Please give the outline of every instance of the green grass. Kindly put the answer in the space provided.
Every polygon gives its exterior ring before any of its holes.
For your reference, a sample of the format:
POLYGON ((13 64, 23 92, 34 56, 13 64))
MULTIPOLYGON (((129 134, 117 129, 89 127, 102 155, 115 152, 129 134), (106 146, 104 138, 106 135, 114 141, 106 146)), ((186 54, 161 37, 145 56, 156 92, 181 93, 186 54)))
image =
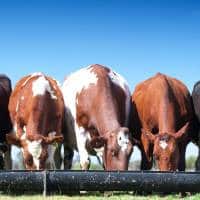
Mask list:
MULTIPOLYGON (((74 196, 60 195, 55 195, 47 196, 45 199, 43 196, 39 195, 17 195, 19 196, 11 195, 0 195, 0 200, 44 200, 44 199, 49 200, 108 200, 106 199, 111 200, 167 200, 180 199, 180 197, 180 195, 168 195, 164 196, 156 195, 142 196, 138 196, 130 194, 114 193, 107 193, 103 194, 97 193, 98 194, 92 193, 94 194, 75 195, 74 196)), ((200 198, 200 194, 196 194, 194 195, 189 195, 181 199, 190 200, 199 200, 200 198)))

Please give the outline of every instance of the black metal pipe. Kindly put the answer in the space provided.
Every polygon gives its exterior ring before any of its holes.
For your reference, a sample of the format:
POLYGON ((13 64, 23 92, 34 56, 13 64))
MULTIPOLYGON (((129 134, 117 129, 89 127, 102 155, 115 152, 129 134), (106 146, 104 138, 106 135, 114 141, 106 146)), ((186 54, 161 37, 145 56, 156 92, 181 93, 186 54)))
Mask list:
POLYGON ((42 192, 43 190, 43 180, 44 172, 40 171, 35 172, 23 171, 1 171, 0 174, 0 191, 13 192, 23 192, 27 191, 42 192))
POLYGON ((90 191, 123 191, 162 192, 200 192, 200 173, 196 172, 154 172, 150 171, 146 172, 138 171, 94 171, 47 171, 46 172, 40 171, 0 171, 0 190, 7 191, 22 192, 26 191, 39 192, 43 192, 45 187, 48 192, 58 191, 60 192, 77 191, 83 190, 90 191))

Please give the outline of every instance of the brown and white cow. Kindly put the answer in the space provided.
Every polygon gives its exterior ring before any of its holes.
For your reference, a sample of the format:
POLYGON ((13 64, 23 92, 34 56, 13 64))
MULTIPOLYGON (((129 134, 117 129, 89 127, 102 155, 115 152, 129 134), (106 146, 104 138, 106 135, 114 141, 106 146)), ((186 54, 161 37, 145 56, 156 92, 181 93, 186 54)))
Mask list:
MULTIPOLYGON (((9 98, 12 90, 11 86, 11 82, 9 78, 5 75, 1 74, 0 77, 0 169, 3 169, 4 167, 4 161, 3 159, 4 155, 3 155, 8 149, 6 144, 6 134, 10 132, 12 129, 12 125, 9 114, 8 108, 9 98)), ((5 166, 8 168, 10 168, 10 166, 5 166)), ((9 159, 8 157, 7 159, 9 159)))
POLYGON ((13 133, 7 134, 7 140, 9 144, 13 144, 21 148, 23 155, 25 167, 27 169, 36 169, 53 168, 55 163, 53 158, 55 150, 54 142, 60 142, 64 139, 61 133, 62 123, 64 115, 64 102, 62 96, 62 94, 56 81, 49 77, 41 73, 34 73, 34 74, 23 77, 16 85, 10 98, 9 105, 10 116, 14 126, 15 131, 14 135, 13 133))
POLYGON ((164 171, 167 170, 185 170, 185 156, 186 146, 192 138, 192 134, 191 130, 194 116, 190 93, 184 84, 176 79, 159 73, 154 76, 137 85, 131 99, 135 108, 135 117, 133 121, 135 129, 135 137, 141 141, 140 148, 142 152, 142 160, 141 169, 150 169, 152 166, 153 155, 159 169, 164 171))
MULTIPOLYGON (((64 148, 70 150, 77 148, 80 156, 80 164, 82 169, 88 169, 90 163, 89 154, 94 152, 101 158, 103 158, 103 163, 106 170, 124 170, 128 169, 128 163, 130 155, 132 151, 132 144, 130 138, 130 133, 128 127, 131 102, 131 96, 126 81, 118 74, 106 67, 95 64, 97 65, 92 65, 86 68, 83 68, 67 77, 63 85, 62 90, 66 108, 67 118, 67 128, 68 128, 66 141, 69 143, 64 148)), ((73 157, 69 156, 69 163, 71 158, 73 157)))

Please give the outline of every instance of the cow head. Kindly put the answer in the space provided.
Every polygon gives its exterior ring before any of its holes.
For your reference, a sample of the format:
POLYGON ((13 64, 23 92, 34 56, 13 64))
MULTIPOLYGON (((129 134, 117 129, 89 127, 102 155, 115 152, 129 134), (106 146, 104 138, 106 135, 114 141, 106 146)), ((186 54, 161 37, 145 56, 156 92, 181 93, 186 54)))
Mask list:
POLYGON ((103 158, 104 164, 106 170, 127 170, 128 168, 128 164, 130 156, 132 152, 133 145, 130 139, 130 134, 128 128, 120 128, 115 131, 106 134, 106 136, 102 137, 98 137, 94 139, 91 142, 93 148, 98 148, 102 146, 104 146, 103 158))
POLYGON ((24 159, 24 163, 26 167, 26 169, 30 170, 39 169, 45 169, 47 158, 48 160, 51 155, 49 155, 49 146, 57 142, 62 142, 63 138, 63 136, 58 136, 50 134, 46 137, 41 135, 35 134, 37 135, 26 135, 26 133, 19 138, 14 134, 7 134, 6 137, 8 144, 13 144, 21 148, 22 150, 23 155, 24 159))
POLYGON ((142 130, 143 134, 147 137, 148 137, 149 141, 154 145, 153 151, 153 155, 155 159, 157 165, 160 171, 174 171, 178 169, 178 165, 180 156, 179 148, 178 146, 180 142, 184 140, 187 136, 188 126, 189 128, 189 123, 186 123, 180 130, 175 133, 160 133, 156 135, 154 135, 150 132, 142 130))

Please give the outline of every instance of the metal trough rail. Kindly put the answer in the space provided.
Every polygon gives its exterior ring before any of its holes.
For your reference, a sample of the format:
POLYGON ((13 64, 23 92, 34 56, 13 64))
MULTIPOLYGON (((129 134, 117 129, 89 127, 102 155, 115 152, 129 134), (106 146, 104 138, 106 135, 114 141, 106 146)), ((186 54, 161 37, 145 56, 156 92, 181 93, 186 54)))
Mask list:
POLYGON ((83 190, 88 191, 121 191, 158 192, 200 192, 200 173, 196 172, 165 172, 143 171, 68 171, 59 170, 55 171, 0 171, 0 191, 15 192, 44 192, 44 194, 47 192, 64 192, 79 191, 83 190))

